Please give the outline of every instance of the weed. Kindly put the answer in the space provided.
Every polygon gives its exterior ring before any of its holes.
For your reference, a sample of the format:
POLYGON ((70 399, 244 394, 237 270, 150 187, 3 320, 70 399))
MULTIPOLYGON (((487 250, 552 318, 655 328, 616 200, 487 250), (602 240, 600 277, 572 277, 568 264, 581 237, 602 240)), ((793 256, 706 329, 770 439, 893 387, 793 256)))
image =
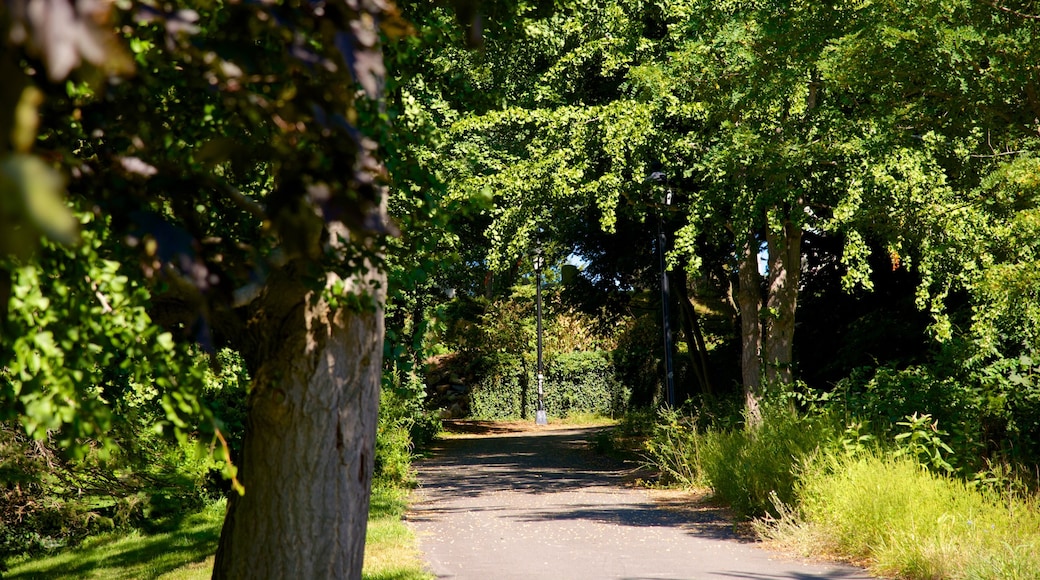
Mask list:
POLYGON ((931 415, 915 413, 905 417, 904 421, 897 422, 897 425, 904 426, 905 430, 894 438, 898 447, 893 453, 894 457, 907 456, 914 458, 923 465, 949 473, 953 473, 953 467, 945 458, 954 451, 941 439, 949 434, 938 429, 938 421, 933 421, 931 415))

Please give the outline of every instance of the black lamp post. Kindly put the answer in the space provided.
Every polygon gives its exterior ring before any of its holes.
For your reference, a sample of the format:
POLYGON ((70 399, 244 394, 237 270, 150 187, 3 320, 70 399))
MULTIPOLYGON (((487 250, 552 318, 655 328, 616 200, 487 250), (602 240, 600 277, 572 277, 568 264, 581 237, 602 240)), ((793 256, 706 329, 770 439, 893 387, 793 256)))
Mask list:
POLYGON ((541 269, 543 265, 543 260, 541 248, 537 247, 534 259, 534 264, 536 280, 536 312, 537 354, 537 398, 536 425, 547 425, 547 417, 544 405, 544 399, 543 384, 544 380, 543 363, 543 347, 542 336, 543 332, 542 321, 541 276, 541 269))
MULTIPOLYGON (((661 278, 662 319, 665 371, 666 401, 671 406, 675 406, 674 377, 672 354, 672 339, 670 329, 669 294, 669 280, 667 275, 665 254, 667 247, 667 241, 664 226, 663 212, 658 215, 658 249, 661 278)), ((663 172, 655 172, 650 175, 650 180, 656 184, 665 183, 665 189, 663 202, 665 207, 671 206, 672 191, 667 185, 667 178, 663 172)))

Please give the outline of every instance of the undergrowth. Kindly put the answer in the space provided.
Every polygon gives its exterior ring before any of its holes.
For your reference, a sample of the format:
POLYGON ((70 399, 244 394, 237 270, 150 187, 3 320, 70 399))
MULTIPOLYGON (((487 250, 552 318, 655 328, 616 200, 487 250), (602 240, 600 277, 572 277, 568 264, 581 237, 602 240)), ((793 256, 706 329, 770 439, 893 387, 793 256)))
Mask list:
POLYGON ((800 477, 795 508, 780 508, 781 516, 760 521, 756 526, 762 536, 780 545, 806 555, 824 553, 834 557, 867 563, 875 573, 917 579, 1040 579, 1040 508, 1036 498, 1016 493, 1001 493, 996 490, 934 472, 913 458, 876 451, 850 456, 822 453, 806 464, 800 477))
POLYGON ((658 471, 666 484, 709 487, 717 498, 730 505, 739 517, 754 518, 757 532, 778 547, 808 555, 847 560, 866 565, 879 575, 915 579, 1040 579, 1040 500, 1014 468, 993 459, 981 473, 963 473, 952 467, 958 462, 944 432, 930 415, 913 414, 881 431, 862 421, 843 422, 830 412, 796 413, 786 404, 764 406, 762 425, 726 424, 696 415, 663 410, 644 446, 646 464, 658 471))
POLYGON ((730 505, 739 517, 760 516, 773 510, 772 496, 776 496, 786 503, 793 501, 797 464, 802 458, 825 442, 831 433, 830 422, 823 417, 802 417, 784 404, 764 406, 762 426, 756 427, 719 428, 711 425, 705 426, 697 415, 683 415, 674 411, 664 411, 652 437, 645 443, 646 457, 649 464, 660 471, 666 484, 710 487, 718 498, 730 505))

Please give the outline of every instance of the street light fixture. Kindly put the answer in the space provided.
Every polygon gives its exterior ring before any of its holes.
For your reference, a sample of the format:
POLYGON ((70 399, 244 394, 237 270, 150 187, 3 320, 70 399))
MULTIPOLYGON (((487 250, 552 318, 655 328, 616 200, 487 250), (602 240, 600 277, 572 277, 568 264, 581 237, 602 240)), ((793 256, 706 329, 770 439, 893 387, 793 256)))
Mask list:
POLYGON ((547 417, 544 405, 544 398, 543 385, 544 381, 543 354, 543 340, 541 284, 541 270, 543 266, 543 258, 540 245, 535 251, 534 264, 536 280, 536 312, 537 352, 537 400, 536 425, 547 425, 547 417))

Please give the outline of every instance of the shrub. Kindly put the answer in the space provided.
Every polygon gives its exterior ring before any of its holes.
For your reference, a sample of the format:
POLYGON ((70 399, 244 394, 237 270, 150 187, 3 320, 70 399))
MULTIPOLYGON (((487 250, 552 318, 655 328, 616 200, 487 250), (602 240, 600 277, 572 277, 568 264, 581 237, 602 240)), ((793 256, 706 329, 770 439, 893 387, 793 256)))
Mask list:
POLYGON ((529 406, 526 413, 523 407, 523 400, 532 400, 529 391, 537 386, 532 381, 531 373, 526 368, 523 360, 503 355, 482 359, 478 373, 481 378, 470 394, 470 415, 478 419, 508 419, 534 415, 529 406))
POLYGON ((662 395, 662 385, 660 369, 660 328, 655 318, 651 316, 643 316, 629 321, 618 337, 617 347, 613 354, 613 361, 618 379, 631 390, 631 406, 636 407, 651 407, 662 395))
POLYGON ((375 454, 375 475, 377 479, 396 485, 402 485, 410 483, 413 478, 411 464, 412 442, 407 428, 403 425, 384 422, 380 422, 377 432, 375 454))
POLYGON ((1040 464, 1040 379, 1040 366, 1034 363, 1034 357, 1023 355, 1016 358, 1000 359, 980 369, 944 371, 928 367, 859 369, 842 381, 834 394, 833 404, 844 411, 846 418, 868 417, 873 419, 882 436, 887 436, 906 417, 928 413, 949 436, 945 440, 952 450, 947 461, 964 476, 985 468, 985 459, 1002 456, 1026 465, 1040 464))
MULTIPOLYGON (((546 359, 543 387, 547 414, 562 418, 572 414, 590 413, 610 416, 622 413, 627 403, 628 393, 615 378, 613 365, 608 352, 575 352, 551 356, 546 359)), ((537 384, 535 364, 505 355, 484 361, 483 379, 471 393, 471 416, 481 419, 495 419, 533 417, 537 404, 537 384)))
POLYGON ((561 354, 550 357, 546 366, 546 381, 544 386, 546 406, 555 415, 564 417, 577 413, 590 413, 611 416, 622 413, 627 403, 628 393, 616 380, 614 369, 609 352, 576 352, 561 354))
POLYGON ((440 420, 424 409, 422 403, 425 393, 425 386, 417 376, 412 374, 384 372, 375 448, 375 474, 377 479, 394 486, 409 486, 414 480, 411 464, 414 449, 428 444, 440 430, 440 420))
POLYGON ((661 483, 688 486, 699 486, 706 485, 702 472, 701 449, 704 437, 697 424, 696 417, 683 414, 675 410, 665 408, 661 411, 649 437, 644 444, 645 464, 661 473, 661 483))
POLYGON ((33 555, 76 544, 89 535, 113 529, 154 528, 164 525, 166 519, 177 518, 215 498, 218 493, 209 486, 211 474, 220 467, 206 447, 197 445, 195 441, 171 442, 149 432, 141 432, 133 443, 119 440, 106 456, 91 448, 83 457, 71 457, 61 451, 52 438, 40 441, 30 440, 18 426, 0 423, 0 475, 5 484, 0 491, 0 561, 21 554, 33 555))

